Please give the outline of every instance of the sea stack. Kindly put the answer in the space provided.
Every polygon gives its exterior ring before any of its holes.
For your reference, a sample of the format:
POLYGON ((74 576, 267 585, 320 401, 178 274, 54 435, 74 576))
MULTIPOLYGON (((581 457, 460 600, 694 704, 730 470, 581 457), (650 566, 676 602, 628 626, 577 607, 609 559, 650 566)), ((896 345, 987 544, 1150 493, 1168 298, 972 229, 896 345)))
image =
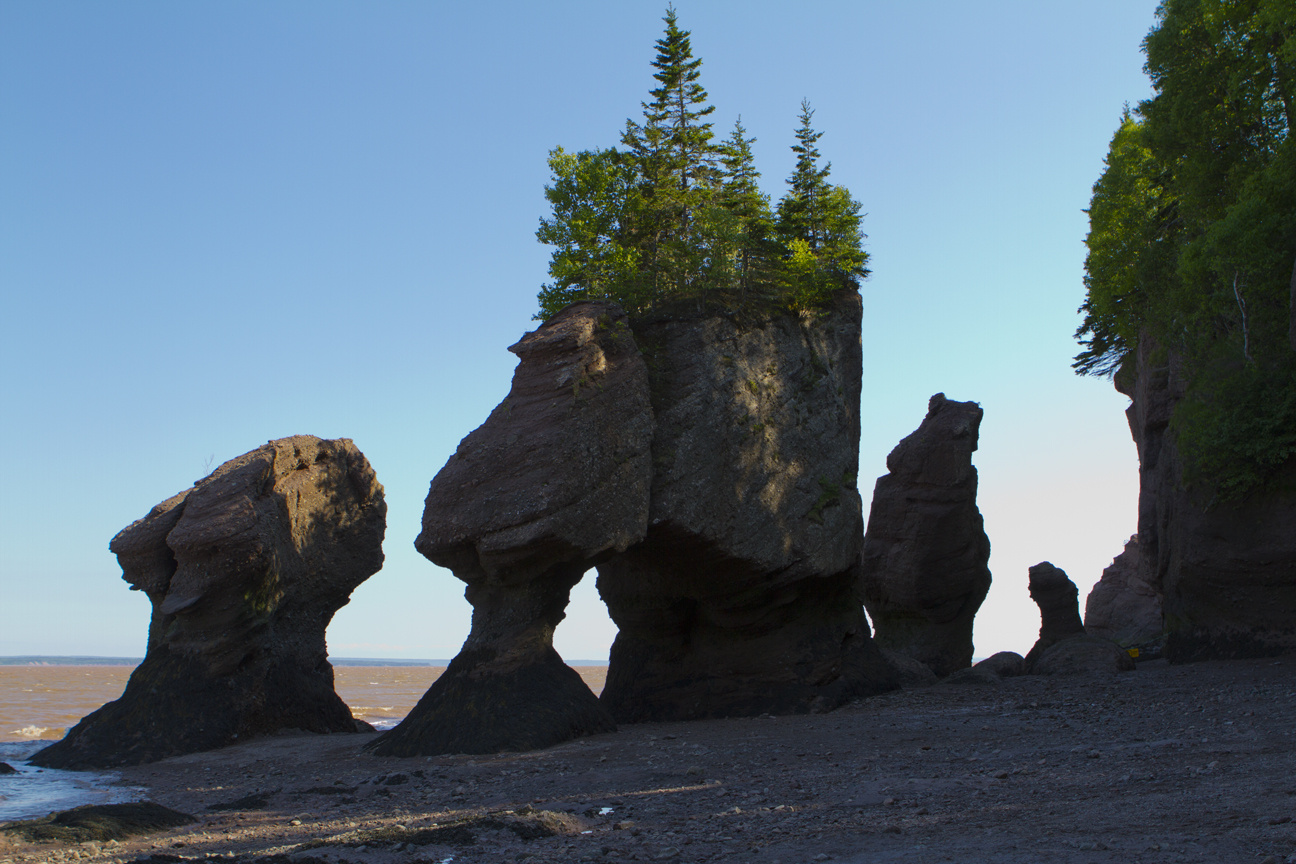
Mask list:
POLYGON ((829 710, 848 700, 895 688, 896 676, 873 643, 856 593, 863 518, 857 484, 861 379, 861 299, 855 290, 838 291, 828 308, 799 314, 780 311, 751 321, 724 315, 648 316, 634 324, 635 337, 647 360, 656 423, 652 443, 652 489, 647 535, 643 541, 599 564, 598 588, 620 630, 612 647, 606 685, 600 699, 618 721, 634 722, 829 710))
POLYGON ((571 587, 595 564, 645 537, 651 475, 652 414, 646 368, 621 308, 609 303, 585 302, 569 306, 509 349, 520 357, 509 394, 480 427, 468 435, 432 482, 415 548, 467 584, 466 596, 473 607, 472 630, 463 648, 406 719, 374 744, 379 755, 403 756, 533 749, 616 728, 613 720, 575 671, 565 665, 551 644, 554 630, 564 617, 571 587))
POLYGON ((417 549, 464 581, 473 611, 472 631, 459 655, 404 722, 374 743, 375 753, 398 756, 531 749, 614 728, 614 722, 825 710, 896 686, 896 675, 873 643, 855 592, 863 519, 855 481, 859 436, 861 298, 849 289, 816 313, 769 312, 747 318, 676 310, 631 321, 612 303, 584 302, 568 306, 512 348, 521 358, 510 395, 460 447, 431 484, 417 549), (551 646, 572 586, 592 567, 598 568, 598 589, 620 631, 612 648, 605 690, 597 700, 551 646))
POLYGON ((335 691, 324 639, 327 624, 359 584, 382 567, 386 508, 382 487, 364 456, 349 439, 323 440, 309 435, 276 440, 226 463, 191 488, 155 506, 148 515, 120 532, 110 544, 131 587, 146 592, 153 606, 146 658, 133 673, 122 697, 87 716, 60 741, 35 754, 31 762, 47 767, 84 769, 136 764, 221 746, 287 728, 319 732, 355 732, 358 726, 335 691))
POLYGON ((990 546, 976 502, 978 476, 970 457, 977 448, 982 409, 974 402, 955 402, 938 393, 930 398, 927 413, 919 428, 900 442, 887 457, 888 473, 877 480, 863 548, 861 584, 863 601, 876 630, 875 637, 881 648, 921 661, 940 677, 971 665, 973 620, 992 583, 988 564, 990 546))

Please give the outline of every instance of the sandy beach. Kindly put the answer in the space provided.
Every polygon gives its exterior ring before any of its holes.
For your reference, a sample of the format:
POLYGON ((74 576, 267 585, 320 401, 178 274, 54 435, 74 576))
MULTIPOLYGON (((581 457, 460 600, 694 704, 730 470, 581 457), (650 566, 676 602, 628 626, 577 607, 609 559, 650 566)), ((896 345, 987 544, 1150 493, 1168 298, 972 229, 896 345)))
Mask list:
POLYGON ((860 701, 828 714, 637 725, 537 752, 407 759, 376 758, 362 749, 375 735, 281 736, 123 770, 120 783, 146 789, 148 799, 197 818, 187 826, 107 845, 34 844, 0 832, 0 864, 77 859, 173 861, 211 856, 285 856, 276 860, 346 862, 754 861, 787 864, 806 861, 1227 862, 1296 862, 1296 657, 1170 666, 1158 659, 1122 675, 1009 679, 997 685, 945 684, 860 701))

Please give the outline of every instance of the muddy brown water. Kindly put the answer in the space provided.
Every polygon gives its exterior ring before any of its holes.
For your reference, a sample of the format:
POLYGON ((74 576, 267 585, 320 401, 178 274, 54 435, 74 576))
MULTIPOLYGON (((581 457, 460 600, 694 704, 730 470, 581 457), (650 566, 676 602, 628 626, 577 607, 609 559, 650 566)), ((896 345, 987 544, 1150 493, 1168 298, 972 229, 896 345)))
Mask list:
MULTIPOLYGON (((85 715, 121 695, 134 666, 86 666, 32 665, 28 666, 0 666, 0 742, 58 740, 85 715)), ((444 670, 445 666, 338 666, 334 668, 336 690, 358 719, 363 719, 381 729, 391 727, 406 715, 444 670)), ((596 695, 601 692, 607 668, 599 665, 575 667, 596 695)))

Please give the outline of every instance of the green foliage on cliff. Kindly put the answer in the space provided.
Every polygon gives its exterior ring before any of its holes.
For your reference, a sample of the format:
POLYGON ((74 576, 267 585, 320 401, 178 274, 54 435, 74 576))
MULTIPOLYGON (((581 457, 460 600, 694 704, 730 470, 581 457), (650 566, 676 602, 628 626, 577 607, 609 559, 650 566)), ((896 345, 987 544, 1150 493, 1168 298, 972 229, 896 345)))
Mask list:
POLYGON ((1130 360, 1140 338, 1148 337, 1180 359, 1189 387, 1172 420, 1190 481, 1210 486, 1220 497, 1236 497, 1264 484, 1296 451, 1296 328, 1292 327, 1296 250, 1296 146, 1290 137, 1296 93, 1296 22, 1290 0, 1163 0, 1144 46, 1155 95, 1122 117, 1091 200, 1082 325, 1075 335, 1083 347, 1073 365, 1080 374, 1110 374, 1130 360))
POLYGON ((739 118, 727 140, 716 142, 708 117, 715 111, 699 81, 701 60, 693 58, 688 31, 679 29, 674 9, 668 9, 653 65, 658 86, 650 91, 641 122, 627 120, 621 139, 622 147, 570 153, 559 146, 548 155, 553 181, 544 189, 553 214, 540 222, 537 239, 555 247, 549 266, 550 281, 540 290, 538 319, 548 318, 569 303, 584 299, 614 299, 632 315, 681 304, 700 309, 813 308, 825 304, 834 290, 853 285, 868 274, 860 205, 845 188, 829 183, 830 164, 821 163, 809 103, 804 101, 794 147, 798 159, 787 192, 774 210, 758 185, 750 139, 739 118))

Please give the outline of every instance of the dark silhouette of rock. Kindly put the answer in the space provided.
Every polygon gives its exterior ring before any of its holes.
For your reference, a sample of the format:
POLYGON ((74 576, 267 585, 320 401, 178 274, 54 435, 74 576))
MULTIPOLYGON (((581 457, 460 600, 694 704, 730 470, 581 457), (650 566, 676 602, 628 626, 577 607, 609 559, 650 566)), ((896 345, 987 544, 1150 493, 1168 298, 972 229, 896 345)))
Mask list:
POLYGON ((571 587, 597 562, 645 537, 651 476, 652 415, 646 368, 622 311, 615 304, 587 302, 569 306, 509 349, 520 357, 510 393, 480 428, 469 434, 431 484, 416 549, 467 583, 466 596, 473 607, 472 630, 460 653, 402 723, 373 744, 375 753, 403 756, 532 749, 615 728, 611 718, 576 672, 565 665, 551 644, 554 630, 564 616, 571 587))
POLYGON ((9 775, 18 773, 17 770, 7 763, 3 762, 0 762, 0 776, 9 775))
POLYGON ((1080 617, 1078 605, 1078 589, 1063 570, 1046 561, 1029 568, 1029 591, 1031 597, 1040 609, 1041 623, 1038 640, 1024 659, 1027 672, 1033 672, 1035 662, 1045 650, 1061 641, 1084 634, 1084 626, 1080 617))
POLYGON ((0 831, 16 834, 31 842, 70 844, 116 841, 159 832, 198 821, 191 815, 172 810, 154 802, 138 802, 101 805, 87 805, 55 813, 43 818, 3 823, 0 831))
POLYGON ((1065 675, 1126 672, 1135 669, 1135 662, 1129 654, 1111 641, 1081 633, 1052 644, 1037 656, 1030 667, 1031 674, 1042 675, 1065 675))
POLYGON ((881 647, 918 659, 942 677, 971 664, 973 619, 992 582, 988 564, 990 546, 976 502, 977 474, 970 457, 976 449, 982 410, 975 402, 954 402, 937 393, 929 402, 927 415, 918 429, 900 442, 887 457, 888 474, 877 479, 861 560, 863 601, 876 629, 875 639, 881 647))
POLYGON ((1116 388, 1133 400, 1126 413, 1139 456, 1140 467, 1138 580, 1154 589, 1162 598, 1165 633, 1164 654, 1171 662, 1265 656, 1296 649, 1296 490, 1296 460, 1289 460, 1271 487, 1232 502, 1212 501, 1210 489, 1185 489, 1181 459, 1169 421, 1187 386, 1177 357, 1145 337, 1139 343, 1133 368, 1116 375, 1116 388))
POLYGON ((1042 562, 1029 568, 1029 589, 1032 598, 1040 608, 1041 625, 1039 638, 1024 660, 1025 673, 1043 675, 1128 671, 1134 668, 1134 661, 1128 653, 1109 640, 1086 634, 1079 613, 1077 588, 1064 571, 1048 562, 1042 562))
POLYGON ((1154 645, 1160 642, 1163 627, 1162 622, 1161 601, 1154 587, 1143 581, 1139 565, 1139 548, 1137 534, 1127 542, 1122 553, 1105 569, 1099 582, 1095 584, 1086 601, 1084 624, 1087 633, 1129 647, 1140 647, 1154 645))
POLYGON ((635 324, 635 337, 648 362, 655 417, 651 503, 646 539, 599 565, 598 588, 620 630, 611 651, 606 685, 600 699, 618 721, 628 722, 829 710, 852 698, 896 687, 895 675, 873 643, 856 594, 863 514, 857 489, 861 372, 859 294, 844 290, 831 308, 812 315, 779 314, 755 322, 718 315, 648 319, 635 324))
POLYGON ((1025 661, 1022 655, 1009 651, 1004 651, 996 653, 974 665, 972 669, 981 669, 994 674, 1001 678, 1008 677, 1013 677, 1025 674, 1025 661))
POLYGON ((381 567, 386 508, 382 489, 366 459, 349 440, 297 436, 271 442, 225 464, 191 488, 157 505, 148 515, 120 532, 110 544, 133 588, 145 591, 153 605, 147 655, 130 679, 122 697, 87 716, 63 739, 36 754, 31 762, 48 767, 87 768, 134 764, 216 747, 286 727, 324 733, 357 730, 349 710, 335 692, 324 639, 327 624, 356 587, 381 567))

